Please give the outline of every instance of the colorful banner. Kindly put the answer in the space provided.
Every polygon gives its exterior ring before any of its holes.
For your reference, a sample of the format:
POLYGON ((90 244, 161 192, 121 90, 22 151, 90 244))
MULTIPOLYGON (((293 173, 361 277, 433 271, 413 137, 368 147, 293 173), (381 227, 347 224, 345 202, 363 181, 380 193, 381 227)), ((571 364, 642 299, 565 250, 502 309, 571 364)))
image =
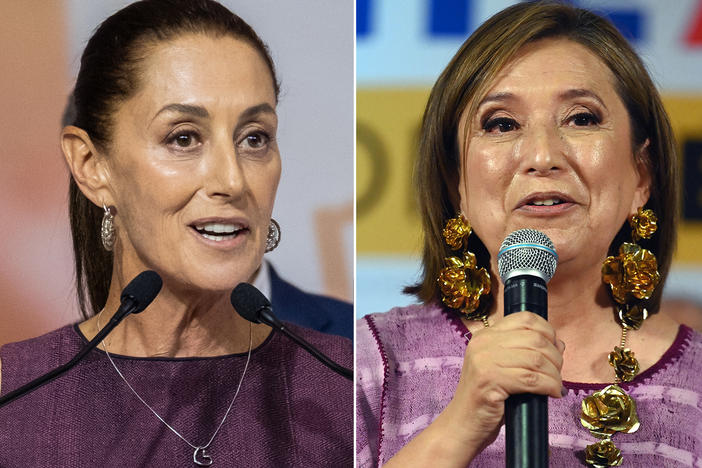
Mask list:
MULTIPOLYGON (((425 104, 434 81, 468 35, 489 16, 516 2, 507 0, 359 0, 357 8, 357 316, 411 303, 415 299, 401 294, 401 289, 415 280, 420 270, 421 231, 411 180, 412 165, 416 155, 419 127, 425 104)), ((660 89, 677 138, 682 171, 683 201, 681 207, 682 217, 672 279, 667 285, 666 294, 671 297, 682 297, 702 303, 702 294, 699 283, 702 278, 702 186, 702 40, 702 0, 680 0, 672 3, 655 0, 582 0, 569 3, 592 9, 608 17, 632 43, 643 59, 660 89)))

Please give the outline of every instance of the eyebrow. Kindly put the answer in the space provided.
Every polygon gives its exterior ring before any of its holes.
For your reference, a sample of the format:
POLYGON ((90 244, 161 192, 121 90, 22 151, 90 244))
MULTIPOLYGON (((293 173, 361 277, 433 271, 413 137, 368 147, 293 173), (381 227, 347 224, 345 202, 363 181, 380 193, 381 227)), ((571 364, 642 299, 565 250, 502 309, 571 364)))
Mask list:
POLYGON ((206 108, 202 106, 176 103, 172 103, 165 106, 160 109, 154 116, 152 120, 155 120, 157 116, 164 112, 178 112, 178 113, 191 115, 195 117, 202 118, 209 118, 209 113, 206 108))
POLYGON ((502 102, 510 100, 515 98, 515 94, 508 92, 499 92, 497 93, 489 94, 484 97, 477 106, 478 108, 489 102, 502 102))
POLYGON ((271 105, 267 103, 263 103, 251 107, 247 109, 240 115, 239 122, 248 120, 260 114, 271 114, 276 115, 275 109, 271 105))
MULTIPOLYGON (((194 105, 175 103, 174 103, 163 106, 153 117, 152 122, 161 114, 165 112, 175 112, 188 115, 199 118, 204 119, 211 117, 208 111, 205 107, 198 105, 194 105)), ((263 103, 250 107, 244 111, 239 118, 239 122, 248 120, 259 114, 271 114, 276 115, 275 110, 269 103, 263 103)))
POLYGON ((596 101, 606 109, 608 109, 606 105, 600 97, 594 92, 587 89, 579 88, 575 89, 570 89, 560 94, 559 98, 566 99, 571 99, 581 97, 588 97, 593 99, 596 101))
MULTIPOLYGON (((595 92, 582 88, 573 88, 565 91, 559 95, 559 98, 566 100, 581 97, 588 97, 594 99, 606 109, 607 107, 600 97, 595 92)), ((489 102, 502 102, 514 99, 517 97, 511 92, 499 92, 497 93, 489 94, 482 99, 478 105, 480 107, 489 102)))

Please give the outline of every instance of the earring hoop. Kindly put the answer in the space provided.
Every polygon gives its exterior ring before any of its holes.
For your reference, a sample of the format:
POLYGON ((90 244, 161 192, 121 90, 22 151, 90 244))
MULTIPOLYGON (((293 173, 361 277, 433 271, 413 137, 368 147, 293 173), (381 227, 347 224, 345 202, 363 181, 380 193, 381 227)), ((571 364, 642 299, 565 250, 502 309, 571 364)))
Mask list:
POLYGON ((114 216, 110 207, 107 207, 103 202, 103 208, 104 212, 101 224, 101 239, 103 247, 108 251, 112 251, 114 247, 115 237, 114 216))
POLYGON ((272 251, 276 249, 280 243, 281 235, 281 229, 279 223, 275 219, 271 218, 269 225, 268 230, 266 241, 266 247, 265 252, 267 253, 272 251))

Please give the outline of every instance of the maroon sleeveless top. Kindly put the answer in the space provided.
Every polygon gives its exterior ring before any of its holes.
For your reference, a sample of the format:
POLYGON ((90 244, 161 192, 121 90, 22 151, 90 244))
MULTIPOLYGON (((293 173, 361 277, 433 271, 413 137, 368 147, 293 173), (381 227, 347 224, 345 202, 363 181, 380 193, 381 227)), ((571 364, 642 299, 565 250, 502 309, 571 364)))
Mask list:
MULTIPOLYGON (((0 408, 0 467, 193 467, 193 449, 174 434, 137 399, 117 374, 102 350, 95 349, 69 372, 34 392, 0 408)), ((353 390, 351 382, 329 370, 285 337, 273 332, 263 344, 252 351, 250 364, 231 412, 207 451, 212 457, 213 467, 248 466, 353 466, 353 390)), ((116 365, 141 397, 167 422, 194 445, 205 445, 218 426, 237 388, 247 357, 245 353, 211 358, 137 358, 112 355, 116 365)), ((1 347, 3 395, 70 359, 87 342, 75 325, 64 327, 40 337, 1 347)), ((351 367, 353 358, 351 342, 347 339, 289 325, 295 331, 345 367, 351 367)))

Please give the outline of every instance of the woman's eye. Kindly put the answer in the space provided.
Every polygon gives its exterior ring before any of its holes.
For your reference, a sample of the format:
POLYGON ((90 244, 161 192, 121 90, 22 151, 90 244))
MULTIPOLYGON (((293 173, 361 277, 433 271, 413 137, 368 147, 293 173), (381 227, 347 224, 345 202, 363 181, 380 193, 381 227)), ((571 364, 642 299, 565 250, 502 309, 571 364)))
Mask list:
POLYGON ((192 136, 187 134, 181 134, 183 135, 178 135, 175 140, 175 142, 178 146, 183 147, 189 147, 192 141, 192 136))
POLYGON ((570 121, 576 126, 588 126, 595 125, 599 123, 599 119, 593 114, 584 112, 585 113, 580 113, 575 115, 570 118, 570 121))
POLYGON ((270 140, 269 135, 264 132, 255 132, 245 136, 242 142, 242 145, 248 148, 255 149, 263 148, 267 145, 270 140))
POLYGON ((182 150, 191 149, 199 145, 200 143, 198 135, 192 131, 182 131, 175 134, 168 138, 167 143, 171 146, 178 150, 182 150))
POLYGON ((502 117, 488 120, 483 126, 484 130, 490 133, 504 133, 512 131, 518 129, 519 127, 518 123, 514 119, 502 117))

